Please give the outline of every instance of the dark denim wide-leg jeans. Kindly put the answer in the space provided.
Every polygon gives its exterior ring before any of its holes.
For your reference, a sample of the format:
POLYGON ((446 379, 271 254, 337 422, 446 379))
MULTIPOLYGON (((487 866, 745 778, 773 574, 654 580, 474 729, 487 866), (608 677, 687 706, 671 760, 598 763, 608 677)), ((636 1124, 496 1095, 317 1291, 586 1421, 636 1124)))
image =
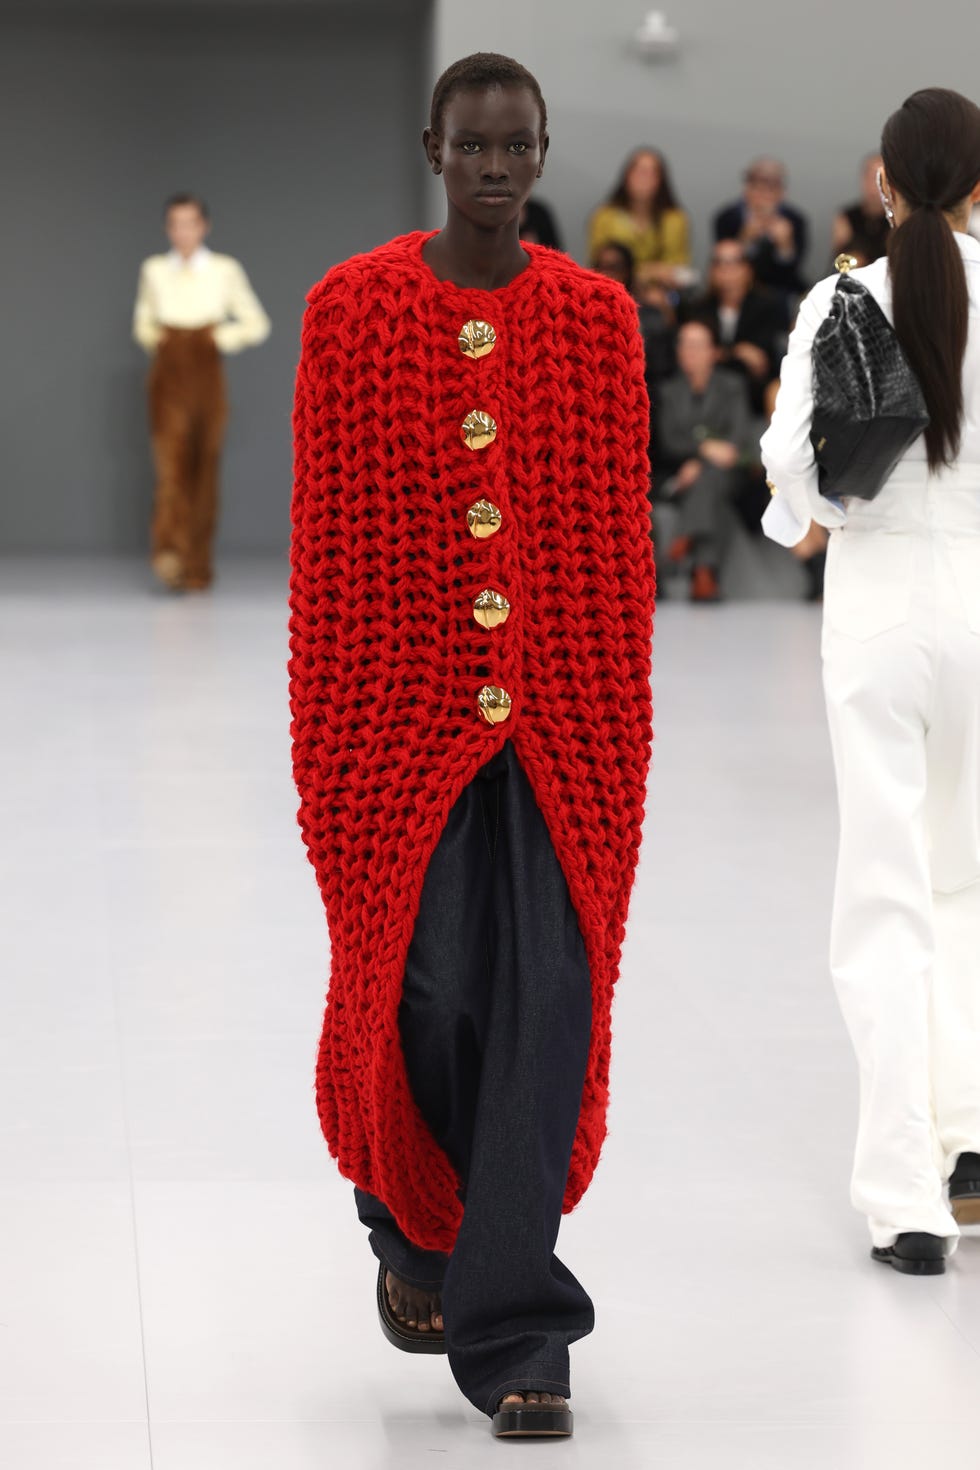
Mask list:
POLYGON ((383 1203, 356 1189, 359 1217, 370 1229, 374 1254, 408 1284, 441 1289, 449 1363, 461 1391, 480 1410, 491 1415, 506 1391, 532 1389, 569 1394, 568 1345, 593 1330, 594 1311, 587 1293, 554 1253, 585 1074, 591 1026, 591 985, 584 945, 565 879, 526 775, 509 740, 479 771, 454 804, 425 876, 419 914, 407 959, 400 1023, 409 1079, 421 1112, 461 1176, 464 1217, 452 1255, 421 1251, 403 1236, 383 1203))

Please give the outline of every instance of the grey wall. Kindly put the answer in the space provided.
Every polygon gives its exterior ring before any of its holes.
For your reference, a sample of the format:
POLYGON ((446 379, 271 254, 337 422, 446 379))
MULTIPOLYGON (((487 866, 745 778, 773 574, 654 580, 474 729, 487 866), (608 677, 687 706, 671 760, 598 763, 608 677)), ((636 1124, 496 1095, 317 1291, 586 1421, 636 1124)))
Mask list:
POLYGON ((160 228, 160 202, 177 188, 195 189, 208 200, 215 223, 210 243, 241 258, 274 323, 268 343, 228 362, 233 414, 224 465, 223 547, 250 550, 284 548, 288 537, 291 395, 304 293, 333 261, 423 223, 424 160, 417 140, 423 121, 431 42, 424 0, 385 4, 362 0, 353 8, 326 4, 176 6, 132 0, 122 8, 89 3, 64 9, 36 0, 19 16, 8 0, 0 20, 0 133, 7 158, 0 239, 4 352, 0 405, 0 547, 6 550, 140 550, 145 547, 152 488, 144 405, 145 356, 130 340, 130 321, 139 261, 166 244, 160 228))
MULTIPOLYGON (((573 254, 583 258, 587 212, 609 189, 624 155, 639 142, 661 147, 671 161, 682 201, 694 218, 696 255, 704 261, 711 211, 738 194, 741 168, 757 152, 773 151, 789 163, 792 196, 811 214, 816 239, 810 262, 812 273, 827 274, 830 221, 836 206, 853 196, 859 157, 876 147, 883 119, 915 88, 943 84, 980 99, 976 59, 980 36, 980 11, 975 0, 933 0, 928 6, 835 0, 803 6, 774 0, 655 0, 683 36, 679 60, 650 64, 631 55, 627 43, 654 0, 479 0, 438 0, 435 19, 435 60, 439 68, 475 49, 500 50, 517 57, 539 77, 551 114, 552 150, 539 194, 556 205, 573 254)), ((430 193, 430 216, 437 217, 438 207, 430 193)))
POLYGON ((215 219, 212 245, 241 257, 274 321, 268 344, 228 363, 234 413, 225 460, 224 548, 282 549, 288 530, 290 399, 303 294, 331 262, 417 225, 442 223, 439 182, 426 185, 418 139, 435 70, 477 48, 516 54, 539 75, 551 109, 553 147, 540 193, 556 205, 572 253, 583 256, 585 220, 631 146, 643 140, 665 149, 695 226, 696 255, 704 261, 711 210, 737 192, 741 167, 757 151, 775 150, 790 164, 793 195, 816 225, 811 272, 825 271, 830 214, 853 190, 857 160, 872 146, 887 113, 918 85, 944 84, 977 95, 974 72, 980 17, 974 0, 934 0, 928 11, 831 0, 805 11, 776 0, 661 0, 684 41, 678 61, 650 66, 630 54, 627 43, 647 7, 642 0, 451 0, 127 0, 116 3, 6 0, 0 12, 0 134, 7 157, 0 239, 4 373, 0 386, 0 549, 137 550, 145 545, 151 490, 143 392, 146 362, 128 336, 138 261, 161 246, 159 203, 174 188, 196 188, 209 199, 215 219))

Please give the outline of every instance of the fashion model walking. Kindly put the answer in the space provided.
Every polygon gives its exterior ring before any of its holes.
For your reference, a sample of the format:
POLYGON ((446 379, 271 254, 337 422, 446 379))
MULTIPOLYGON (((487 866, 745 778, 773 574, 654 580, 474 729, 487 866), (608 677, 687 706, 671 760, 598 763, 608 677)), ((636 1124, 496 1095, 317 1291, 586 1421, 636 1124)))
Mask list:
POLYGON ((869 1221, 874 1258, 909 1274, 941 1274, 963 1224, 980 1222, 980 244, 967 233, 971 208, 980 198, 980 110, 955 92, 933 89, 914 93, 886 123, 882 139, 881 195, 894 227, 888 257, 851 273, 874 297, 888 318, 922 390, 930 421, 873 500, 849 497, 838 505, 821 498, 811 442, 811 347, 834 297, 834 279, 819 282, 802 305, 783 368, 775 414, 761 449, 776 494, 763 521, 766 531, 786 545, 801 539, 812 517, 830 528, 822 642, 824 681, 840 803, 840 844, 831 938, 832 975, 860 1065, 860 1115, 851 1197, 869 1221))
POLYGON ((438 80, 423 141, 430 167, 445 183, 448 218, 442 231, 411 233, 333 268, 309 293, 296 386, 290 661, 293 751, 301 824, 326 906, 331 942, 331 977, 316 1077, 320 1124, 343 1173, 356 1184, 356 1204, 378 1262, 377 1308, 388 1340, 410 1351, 446 1352, 459 1387, 501 1434, 570 1434, 568 1347, 593 1328, 592 1301, 554 1252, 562 1212, 575 1206, 591 1180, 605 1132, 612 1000, 639 842, 651 737, 650 652, 654 587, 648 501, 648 412, 637 310, 624 290, 552 250, 519 241, 520 216, 549 148, 545 107, 537 80, 510 58, 481 53, 458 62, 438 80))
POLYGON ((203 590, 212 582, 212 543, 217 520, 220 458, 228 414, 222 356, 263 342, 270 332, 269 320, 237 259, 211 251, 205 243, 210 227, 207 205, 194 195, 175 195, 165 204, 165 226, 172 250, 146 259, 141 266, 133 323, 134 338, 153 358, 147 387, 156 482, 152 528, 152 567, 159 580, 175 591, 203 590))

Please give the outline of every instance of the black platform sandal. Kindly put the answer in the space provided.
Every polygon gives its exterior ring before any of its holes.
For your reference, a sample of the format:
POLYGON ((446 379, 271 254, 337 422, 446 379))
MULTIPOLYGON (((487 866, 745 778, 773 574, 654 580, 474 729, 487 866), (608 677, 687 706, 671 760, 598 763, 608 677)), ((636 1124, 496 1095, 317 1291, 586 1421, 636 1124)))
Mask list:
POLYGON ((534 1437, 571 1437, 573 1432, 573 1415, 567 1404, 557 1405, 551 1403, 527 1402, 505 1404, 501 1401, 492 1420, 492 1429, 495 1437, 529 1438, 534 1437))
POLYGON ((405 1352, 421 1354, 445 1354, 447 1350, 444 1332, 432 1330, 424 1331, 410 1327, 398 1319, 390 1305, 385 1282, 387 1268, 382 1264, 379 1268, 376 1296, 380 1323, 386 1339, 394 1346, 405 1352))
POLYGON ((965 1152, 959 1155, 957 1163, 949 1182, 949 1196, 951 1212, 959 1225, 980 1225, 980 1153, 965 1152))
POLYGON ((890 1266, 901 1273, 917 1275, 937 1275, 945 1273, 947 1248, 945 1237, 922 1232, 905 1232, 898 1235, 893 1246, 886 1248, 873 1247, 871 1253, 873 1259, 890 1266))

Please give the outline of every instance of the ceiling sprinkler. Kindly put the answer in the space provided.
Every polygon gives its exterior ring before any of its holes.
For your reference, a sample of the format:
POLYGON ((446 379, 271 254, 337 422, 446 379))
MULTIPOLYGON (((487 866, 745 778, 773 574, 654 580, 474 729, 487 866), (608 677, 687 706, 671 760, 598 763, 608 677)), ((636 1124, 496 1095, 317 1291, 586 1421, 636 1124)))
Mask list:
POLYGON ((643 22, 634 35, 633 46, 637 52, 651 61, 676 56, 679 46, 679 35, 677 30, 668 24, 665 14, 657 9, 647 12, 643 22))

